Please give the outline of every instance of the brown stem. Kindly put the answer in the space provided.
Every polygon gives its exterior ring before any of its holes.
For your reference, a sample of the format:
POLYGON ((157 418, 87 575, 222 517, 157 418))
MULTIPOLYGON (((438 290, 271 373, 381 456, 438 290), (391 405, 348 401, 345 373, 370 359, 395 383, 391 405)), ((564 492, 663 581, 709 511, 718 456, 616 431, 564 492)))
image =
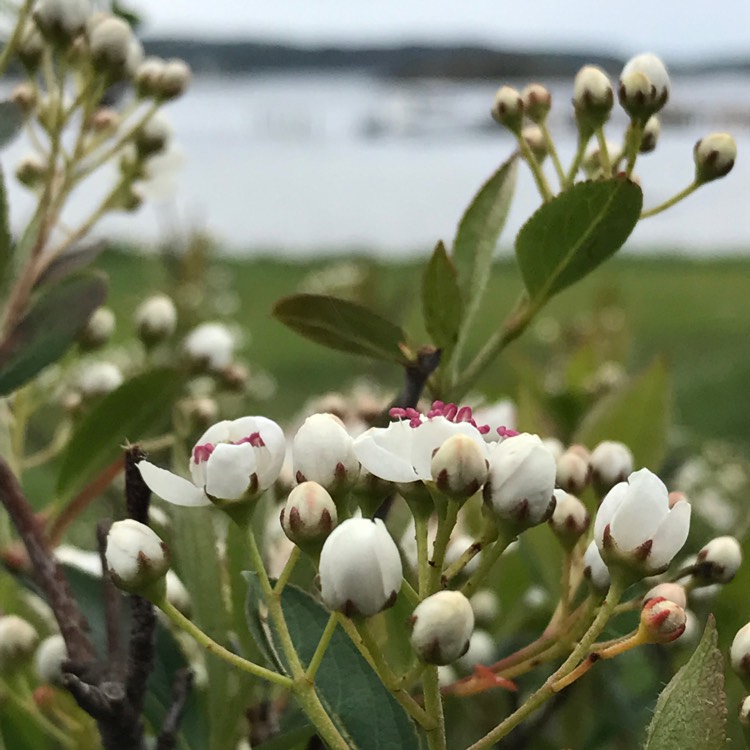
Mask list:
POLYGON ((156 750, 174 750, 177 745, 177 734, 182 717, 189 696, 193 681, 193 672, 186 668, 179 671, 176 676, 172 688, 171 703, 163 722, 162 728, 157 741, 156 750))

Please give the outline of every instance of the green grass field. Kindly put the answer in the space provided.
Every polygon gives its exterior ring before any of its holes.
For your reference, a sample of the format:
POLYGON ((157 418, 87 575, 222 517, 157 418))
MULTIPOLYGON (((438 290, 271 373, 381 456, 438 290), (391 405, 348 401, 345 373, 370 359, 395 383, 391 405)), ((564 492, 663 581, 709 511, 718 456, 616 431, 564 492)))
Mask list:
MULTIPOLYGON (((688 429, 696 437, 718 437, 750 445, 750 402, 746 395, 750 372, 750 261, 742 258, 694 261, 675 257, 614 259, 592 274, 588 279, 554 299, 543 316, 569 326, 598 306, 615 303, 625 314, 627 349, 624 362, 633 373, 659 355, 667 361, 672 376, 675 423, 688 429)), ((345 386, 357 376, 370 375, 395 389, 401 381, 397 368, 325 349, 298 337, 272 318, 271 309, 278 298, 300 290, 300 284, 342 260, 290 262, 263 257, 250 260, 221 259, 213 261, 211 273, 225 275, 239 299, 237 318, 252 336, 243 353, 247 361, 270 372, 278 382, 278 392, 267 411, 278 418, 292 414, 310 395, 345 386)), ((414 345, 429 343, 420 322, 420 264, 415 261, 403 263, 356 261, 361 276, 352 296, 404 326, 414 345)), ((111 274, 111 306, 128 315, 145 294, 169 284, 167 267, 158 257, 108 252, 100 264, 111 274)), ((542 365, 549 350, 542 347, 534 330, 529 330, 486 375, 481 386, 490 394, 515 393, 519 361, 529 359, 542 365)), ((501 321, 522 288, 512 262, 496 263, 489 284, 486 306, 473 338, 477 344, 501 321)))

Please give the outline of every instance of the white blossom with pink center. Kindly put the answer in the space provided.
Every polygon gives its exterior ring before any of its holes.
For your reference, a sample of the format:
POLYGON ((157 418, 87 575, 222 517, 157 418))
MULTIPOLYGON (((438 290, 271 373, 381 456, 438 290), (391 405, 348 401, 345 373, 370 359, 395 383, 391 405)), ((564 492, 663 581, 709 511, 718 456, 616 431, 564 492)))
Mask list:
POLYGON ((243 501, 269 488, 278 478, 285 455, 285 441, 282 429, 272 420, 258 416, 249 416, 231 421, 226 419, 210 427, 201 437, 193 449, 189 465, 192 482, 145 460, 136 464, 145 482, 155 494, 170 503, 185 506, 202 506, 217 502, 225 503, 243 501))
POLYGON ((384 428, 371 428, 354 440, 355 453, 362 466, 373 475, 388 481, 403 483, 432 480, 431 463, 434 452, 450 437, 456 434, 465 434, 479 446, 485 457, 489 457, 489 447, 483 436, 491 430, 488 425, 478 426, 474 420, 471 408, 435 401, 430 411, 425 415, 412 408, 394 408, 389 412, 396 420, 384 428))

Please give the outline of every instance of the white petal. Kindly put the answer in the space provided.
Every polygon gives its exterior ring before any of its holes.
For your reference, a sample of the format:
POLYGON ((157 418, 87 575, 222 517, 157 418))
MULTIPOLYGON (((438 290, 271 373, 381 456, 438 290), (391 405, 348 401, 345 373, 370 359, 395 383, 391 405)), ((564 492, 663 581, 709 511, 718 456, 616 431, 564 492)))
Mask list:
POLYGON ((170 503, 183 506, 198 506, 209 505, 210 501, 201 488, 196 487, 193 483, 173 473, 158 467, 146 461, 140 461, 137 466, 144 481, 155 494, 170 503))
POLYGON ((690 524, 691 508, 689 501, 681 500, 673 507, 658 528, 653 538, 653 546, 647 562, 655 568, 660 568, 669 564, 683 546, 687 538, 690 524))
POLYGON ((393 482, 412 482, 419 479, 411 463, 412 442, 415 430, 405 421, 391 423, 388 428, 371 428, 354 440, 354 448, 357 458, 365 469, 375 476, 393 482))
POLYGON ((414 428, 415 433, 412 444, 411 462, 417 475, 421 480, 428 480, 432 479, 431 468, 431 463, 434 452, 450 437, 455 434, 463 434, 472 438, 487 456, 489 455, 487 444, 479 431, 468 422, 451 422, 443 417, 435 417, 414 428))
POLYGON ((233 423, 229 420, 223 420, 213 425, 206 430, 196 443, 196 445, 204 445, 208 443, 215 444, 230 440, 230 426, 233 423))
POLYGON ((594 528, 594 538, 599 546, 601 547, 602 540, 605 528, 611 521, 615 513, 627 496, 628 490, 628 482, 620 482, 609 491, 603 500, 597 512, 594 528))
POLYGON ((241 498, 249 487, 251 480, 251 475, 256 472, 256 460, 255 449, 248 443, 237 445, 223 443, 216 447, 206 463, 206 493, 214 497, 225 500, 233 500, 241 498))
POLYGON ((630 475, 628 482, 628 492, 627 497, 614 514, 611 523, 612 536, 618 546, 623 550, 634 550, 646 541, 652 538, 669 511, 668 500, 668 493, 665 486, 658 477, 645 468, 630 475))

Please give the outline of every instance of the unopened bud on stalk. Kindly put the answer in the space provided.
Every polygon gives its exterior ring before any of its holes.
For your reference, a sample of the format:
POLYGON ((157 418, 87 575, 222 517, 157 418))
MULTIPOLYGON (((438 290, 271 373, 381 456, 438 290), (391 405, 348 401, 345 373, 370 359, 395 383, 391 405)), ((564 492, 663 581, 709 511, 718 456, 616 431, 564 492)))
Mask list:
POLYGON ((613 441, 603 441, 597 445, 591 454, 590 461, 592 476, 592 481, 599 494, 605 493, 615 485, 626 480, 633 470, 634 459, 631 451, 624 443, 613 441))
POLYGON ((532 83, 524 88, 521 93, 522 100, 525 114, 531 121, 537 124, 544 122, 551 108, 551 97, 550 93, 543 85, 536 83, 532 83))
POLYGON ((21 159, 16 167, 15 174, 20 183, 31 189, 39 187, 46 179, 48 166, 35 154, 30 154, 25 156, 21 159))
POLYGON ((34 667, 40 682, 49 684, 60 684, 62 677, 62 664, 68 659, 67 648, 62 635, 56 634, 44 639, 37 648, 34 658, 34 667))
POLYGON ((157 88, 159 97, 164 100, 168 100, 176 98, 182 95, 188 87, 191 77, 191 71, 187 63, 179 59, 166 60, 158 80, 157 88))
POLYGON ((487 631, 476 629, 471 636, 467 652, 459 659, 458 663, 460 667, 466 670, 471 670, 478 665, 489 665, 495 660, 497 648, 493 636, 487 631))
POLYGON ((555 509, 548 522, 553 531, 566 549, 571 549, 588 529, 590 522, 589 514, 581 501, 576 497, 561 489, 556 489, 554 493, 556 501, 555 509))
POLYGON ((112 109, 108 108, 100 108, 92 115, 89 121, 89 127, 97 133, 105 133, 116 130, 120 122, 120 117, 118 113, 112 109))
POLYGON ((217 421, 219 414, 219 407, 215 399, 208 397, 199 397, 190 403, 189 408, 189 413, 196 426, 204 430, 209 426, 217 421))
POLYGON ((22 618, 15 615, 0 616, 0 674, 4 677, 22 667, 34 652, 38 642, 38 634, 32 625, 22 618))
POLYGON ((668 582, 664 582, 656 585, 652 588, 644 595, 643 600, 644 605, 650 600, 656 598, 662 598, 672 602, 684 609, 687 605, 687 596, 685 588, 680 584, 668 582))
POLYGON ((10 100, 20 108, 26 116, 35 109, 38 98, 35 90, 29 83, 21 83, 14 88, 10 96, 10 100))
POLYGON ((723 177, 730 172, 734 165, 737 155, 737 147, 734 139, 729 133, 713 133, 699 140, 694 147, 695 181, 701 184, 723 177))
POLYGON ((124 19, 114 16, 110 16, 101 20, 88 30, 89 46, 92 62, 97 73, 102 73, 114 77, 120 77, 124 72, 133 37, 130 25, 124 19))
POLYGON ((529 147, 537 161, 541 164, 548 154, 547 144, 540 127, 536 125, 527 125, 522 129, 521 136, 529 147))
POLYGON ((491 111, 492 117, 500 124, 507 128, 516 135, 520 134, 523 122, 524 112, 524 105, 520 94, 516 89, 506 85, 499 88, 495 96, 494 102, 491 111))
POLYGON ((170 569, 167 571, 165 579, 166 583, 166 595, 167 601, 186 617, 190 617, 192 609, 192 604, 190 595, 182 582, 174 571, 170 569))
POLYGON ((482 589, 473 595, 469 600, 477 622, 484 623, 493 623, 498 617, 500 610, 500 603, 497 594, 493 591, 489 589, 482 589))
POLYGON ((432 477, 440 491, 456 500, 463 501, 474 495, 486 481, 488 473, 488 464, 484 453, 473 439, 461 433, 457 433, 445 440, 432 457, 431 466, 432 477))
POLYGON ((467 652, 474 627, 474 613, 468 599, 461 592, 444 590, 427 597, 417 606, 410 620, 412 626, 411 645, 422 660, 431 664, 443 665, 451 663, 467 652))
POLYGON ((569 493, 576 495, 580 493, 587 485, 589 481, 591 470, 587 459, 582 456, 579 452, 569 449, 556 460, 556 482, 557 486, 569 493))
MULTIPOLYGON (((603 156, 599 145, 595 145, 588 149, 583 161, 582 166, 586 176, 590 179, 601 179, 604 175, 603 156)), ((620 144, 607 140, 606 142, 607 150, 610 166, 614 167, 620 160, 622 156, 622 149, 620 144)))
POLYGON ((131 519, 114 522, 109 531, 105 556, 109 574, 116 585, 128 592, 155 597, 163 596, 166 592, 165 577, 170 565, 170 555, 166 544, 147 526, 131 519))
POLYGON ((203 369, 214 372, 220 371, 231 363, 234 352, 234 338, 228 328, 224 324, 207 322, 199 325, 186 336, 184 344, 185 351, 194 365, 203 369))
POLYGON ((233 362, 221 371, 221 381, 226 388, 232 392, 243 393, 250 378, 250 369, 245 365, 238 362, 233 362))
POLYGON ((84 366, 79 373, 78 377, 77 386, 84 398, 93 398, 107 394, 116 389, 122 384, 124 379, 121 370, 111 362, 93 362, 84 366))
POLYGON ((742 562, 742 549, 737 539, 731 536, 722 536, 714 539, 707 543, 698 553, 695 566, 694 578, 704 584, 720 583, 725 584, 730 582, 735 576, 742 562))
POLYGON ((618 94, 620 103, 632 119, 645 123, 650 116, 658 112, 667 102, 670 91, 670 82, 666 68, 661 60, 653 54, 647 53, 634 56, 625 66, 621 74, 618 94))
POLYGON ((371 616, 394 604, 402 584, 402 565, 398 548, 381 520, 348 519, 335 528, 325 541, 321 552, 319 568, 322 598, 329 609, 343 612, 347 616, 371 616))
POLYGON ((579 130, 586 133, 590 133, 607 123, 614 101, 613 89, 609 78, 605 72, 598 67, 589 65, 581 68, 575 77, 573 103, 579 130))
POLYGON ((308 481, 300 484, 291 491, 284 507, 281 511, 280 521, 285 534, 294 543, 303 549, 313 548, 318 551, 337 523, 337 513, 335 504, 326 489, 316 482, 308 481))
POLYGON ((685 630, 687 617, 684 608, 669 600, 659 597, 655 597, 648 600, 643 606, 641 610, 639 629, 639 634, 646 643, 668 643, 675 640, 681 636, 685 630))
POLYGON ((600 555, 596 542, 592 541, 587 548, 583 558, 584 568, 584 575, 588 580, 593 590, 601 594, 606 593, 610 585, 610 575, 609 570, 600 555))
POLYGON ((746 696, 740 703, 739 711, 738 716, 740 722, 743 727, 750 727, 750 696, 746 696))
POLYGON ((359 475, 360 465, 354 450, 353 439, 348 433, 340 419, 332 414, 314 414, 307 418, 295 435, 292 447, 294 475, 298 482, 314 481, 333 493, 336 489, 349 487, 355 483, 359 475))
POLYGON ((33 12, 33 18, 42 34, 54 44, 62 46, 69 44, 76 36, 83 32, 91 12, 91 6, 89 0, 38 0, 33 12))
POLYGON ((135 136, 135 144, 138 155, 142 158, 152 156, 165 150, 171 136, 172 132, 170 125, 164 117, 156 112, 139 130, 135 136))
POLYGON ((660 133, 661 127, 658 115, 652 115, 648 120, 644 127, 640 145, 640 153, 647 153, 652 152, 656 147, 660 133))
POLYGON ((148 346, 154 345, 171 336, 175 331, 177 323, 177 311, 174 303, 168 295, 159 294, 148 298, 135 310, 135 321, 139 338, 148 346))
POLYGON ((166 62, 162 58, 156 57, 148 57, 137 67, 134 76, 136 91, 139 96, 144 98, 157 97, 160 92, 160 82, 166 66, 166 62))
POLYGON ((747 623, 737 632, 730 648, 730 661, 735 672, 744 680, 750 678, 750 623, 747 623))
POLYGON ((501 521, 508 523, 516 530, 521 530, 541 523, 548 519, 554 510, 555 499, 553 494, 556 474, 555 460, 536 435, 525 433, 504 440, 494 448, 490 456, 489 474, 484 489, 484 499, 501 521))
POLYGON ((22 33, 21 38, 18 45, 17 54, 21 62, 29 73, 33 73, 37 70, 44 51, 44 41, 35 23, 27 22, 22 33))
POLYGON ((82 349, 87 350, 95 350, 105 345, 110 339, 114 332, 116 320, 114 312, 109 307, 99 307, 93 313, 79 337, 79 343, 82 349))

